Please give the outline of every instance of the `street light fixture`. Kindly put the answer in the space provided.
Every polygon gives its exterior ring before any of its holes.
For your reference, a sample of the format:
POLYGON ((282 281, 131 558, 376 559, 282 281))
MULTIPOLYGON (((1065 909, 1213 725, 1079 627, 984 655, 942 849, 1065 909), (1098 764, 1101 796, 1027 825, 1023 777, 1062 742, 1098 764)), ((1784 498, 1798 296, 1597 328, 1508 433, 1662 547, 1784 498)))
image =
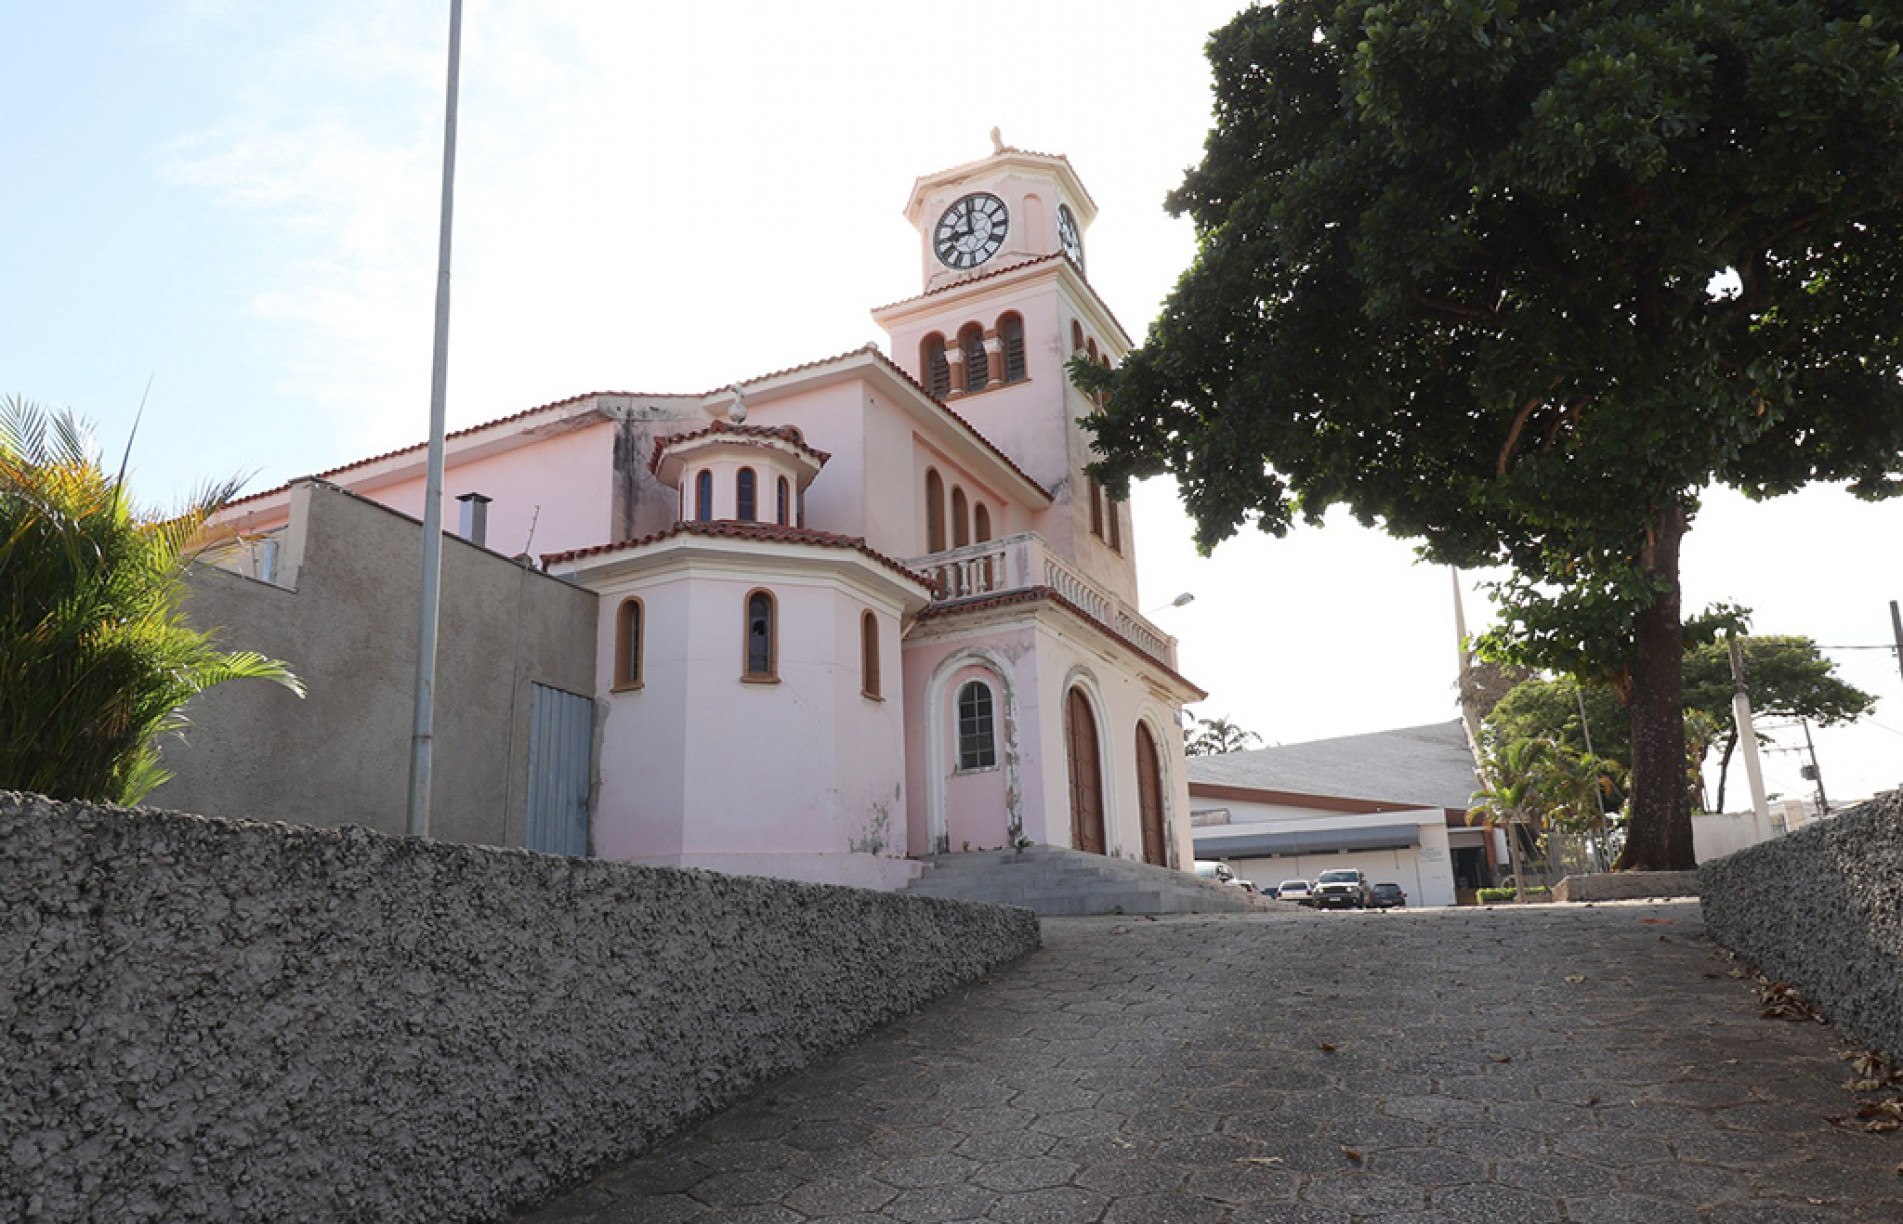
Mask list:
POLYGON ((1167 608, 1175 608, 1184 606, 1194 601, 1196 597, 1193 592, 1183 592, 1168 603, 1153 609, 1144 615, 1152 615, 1167 608))

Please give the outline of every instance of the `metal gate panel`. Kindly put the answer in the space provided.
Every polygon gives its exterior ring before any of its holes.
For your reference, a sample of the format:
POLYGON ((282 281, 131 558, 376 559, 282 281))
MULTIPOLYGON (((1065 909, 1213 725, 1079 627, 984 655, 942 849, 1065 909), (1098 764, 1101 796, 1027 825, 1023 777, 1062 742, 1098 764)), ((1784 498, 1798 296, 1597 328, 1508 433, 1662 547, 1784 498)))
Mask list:
POLYGON ((592 758, 594 706, 592 699, 540 684, 532 684, 524 845, 529 850, 585 857, 589 851, 589 806, 592 758))

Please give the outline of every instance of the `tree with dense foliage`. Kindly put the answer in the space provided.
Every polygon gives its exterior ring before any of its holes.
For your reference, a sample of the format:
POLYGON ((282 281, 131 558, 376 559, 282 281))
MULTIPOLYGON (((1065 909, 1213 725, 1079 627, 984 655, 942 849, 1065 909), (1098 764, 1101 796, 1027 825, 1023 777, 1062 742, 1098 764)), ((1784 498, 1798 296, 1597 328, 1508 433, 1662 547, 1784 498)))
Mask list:
POLYGON ((160 767, 158 739, 183 725, 181 709, 190 698, 212 685, 239 678, 265 678, 303 692, 285 666, 252 652, 220 652, 208 635, 188 626, 181 609, 189 543, 212 514, 237 492, 236 481, 209 487, 177 514, 161 517, 139 512, 130 505, 123 470, 111 477, 102 469, 86 427, 67 412, 48 412, 15 397, 0 400, 0 789, 35 791, 57 798, 135 804, 169 775, 160 767))
POLYGON ((1478 772, 1483 781, 1474 795, 1467 816, 1469 823, 1481 823, 1490 828, 1505 828, 1517 902, 1525 899, 1525 872, 1524 861, 1549 802, 1546 792, 1545 764, 1555 746, 1551 740, 1530 738, 1514 740, 1491 739, 1483 742, 1478 772))
POLYGON ((1194 727, 1185 740, 1185 754, 1191 756, 1218 755, 1245 750, 1262 742, 1262 737, 1223 717, 1200 718, 1194 715, 1187 715, 1194 727))
POLYGON ((1509 0, 1285 0, 1246 12, 1211 38, 1217 114, 1204 157, 1168 203, 1195 222, 1200 250, 1144 342, 1112 373, 1073 367, 1074 379, 1108 398, 1094 415, 1100 478, 1121 489, 1132 476, 1174 472, 1206 549, 1251 520, 1273 534, 1340 503, 1444 563, 1507 567, 1497 655, 1546 670, 1605 677, 1627 700, 1633 795, 1622 868, 1688 868, 1694 863, 1684 771, 1679 543, 1714 481, 1762 498, 1830 480, 1872 499, 1903 490, 1903 8, 1790 0, 1606 0, 1524 7, 1509 0))
MULTIPOLYGON (((1738 638, 1754 714, 1768 718, 1803 718, 1825 726, 1855 720, 1872 710, 1876 698, 1844 681, 1808 637, 1789 635, 1763 635, 1738 638)), ((1593 747, 1611 757, 1623 759, 1630 749, 1624 708, 1608 685, 1580 685, 1570 677, 1526 680, 1511 690, 1494 708, 1489 722, 1506 738, 1546 736, 1583 751, 1587 745, 1578 714, 1582 694, 1593 747)), ((1714 743, 1721 759, 1713 809, 1723 811, 1729 767, 1738 742, 1732 714, 1733 685, 1725 643, 1713 642, 1692 647, 1685 655, 1683 705, 1687 715, 1702 714, 1715 729, 1714 743)))

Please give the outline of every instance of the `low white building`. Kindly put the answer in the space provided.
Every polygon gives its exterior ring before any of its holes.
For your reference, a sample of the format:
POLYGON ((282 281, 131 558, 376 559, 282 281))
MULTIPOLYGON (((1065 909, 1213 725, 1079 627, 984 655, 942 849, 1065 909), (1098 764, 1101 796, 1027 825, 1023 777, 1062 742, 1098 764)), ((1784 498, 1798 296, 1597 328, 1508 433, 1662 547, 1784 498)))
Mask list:
POLYGON ((1358 867, 1374 882, 1399 883, 1411 905, 1453 905, 1463 893, 1492 884, 1496 865, 1507 860, 1503 834, 1467 825, 1466 814, 1477 783, 1471 754, 1458 719, 1443 723, 1187 759, 1195 858, 1225 860, 1238 875, 1266 888, 1291 879, 1312 880, 1329 868, 1358 867))

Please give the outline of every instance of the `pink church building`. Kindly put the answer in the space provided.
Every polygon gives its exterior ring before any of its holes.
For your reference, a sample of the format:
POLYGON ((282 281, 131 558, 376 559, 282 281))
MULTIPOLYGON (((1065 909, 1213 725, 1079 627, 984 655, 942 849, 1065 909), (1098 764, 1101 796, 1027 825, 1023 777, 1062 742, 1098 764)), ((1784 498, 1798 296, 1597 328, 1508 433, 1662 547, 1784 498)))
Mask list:
MULTIPOLYGON (((1087 280, 1084 239, 1097 209, 1066 158, 1002 147, 986 159, 919 178, 904 209, 920 235, 920 292, 872 312, 890 341, 688 395, 591 392, 451 434, 447 447, 445 497, 461 500, 466 539, 534 542, 533 566, 596 597, 593 691, 567 693, 586 728, 589 775, 574 827, 553 835, 530 822, 519 844, 639 862, 897 889, 915 877, 925 856, 1039 843, 1189 870, 1192 856, 1180 708, 1204 695, 1176 671, 1174 641, 1140 615, 1130 510, 1088 477, 1092 438, 1077 422, 1091 407, 1064 370, 1074 356, 1113 364, 1132 342, 1087 280)), ((404 514, 421 516, 425 454, 420 445, 324 473, 320 481, 404 514)), ((224 521, 250 549, 291 526, 299 484, 237 502, 224 521)))

